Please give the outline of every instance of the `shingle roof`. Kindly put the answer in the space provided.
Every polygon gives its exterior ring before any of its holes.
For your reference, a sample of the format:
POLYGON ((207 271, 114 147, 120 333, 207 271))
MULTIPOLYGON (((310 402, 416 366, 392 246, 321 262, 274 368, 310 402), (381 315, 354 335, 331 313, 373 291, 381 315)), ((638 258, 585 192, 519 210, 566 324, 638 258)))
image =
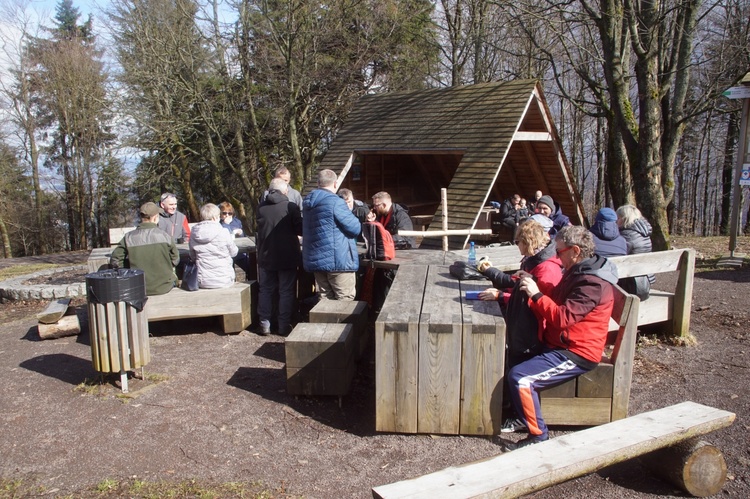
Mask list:
MULTIPOLYGON (((420 91, 370 95, 361 97, 321 163, 320 168, 329 168, 339 173, 345 172, 353 152, 379 151, 398 152, 453 150, 463 151, 463 156, 448 187, 449 228, 465 229, 473 226, 488 196, 496 178, 504 179, 500 168, 506 164, 517 164, 524 168, 503 168, 506 179, 527 192, 533 192, 539 188, 560 202, 565 212, 575 221, 583 212, 577 194, 573 192, 570 172, 562 153, 540 86, 536 80, 517 80, 420 91), (552 134, 546 141, 536 138, 526 144, 513 148, 515 157, 509 154, 510 146, 522 131, 552 134)), ((441 214, 439 209, 432 224, 441 226, 441 214)))

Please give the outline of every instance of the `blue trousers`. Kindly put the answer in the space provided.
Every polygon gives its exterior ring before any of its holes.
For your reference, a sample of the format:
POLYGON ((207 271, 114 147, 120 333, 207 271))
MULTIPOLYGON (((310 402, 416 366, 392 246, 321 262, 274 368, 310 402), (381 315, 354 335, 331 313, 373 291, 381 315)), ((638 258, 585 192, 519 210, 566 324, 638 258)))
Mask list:
POLYGON ((511 401, 516 412, 526 425, 529 431, 530 435, 547 437, 548 430, 541 413, 539 390, 560 384, 588 371, 589 370, 578 366, 559 351, 546 348, 544 352, 511 368, 508 374, 508 383, 511 401))
POLYGON ((269 327, 273 314, 274 297, 278 294, 278 333, 287 335, 291 330, 291 322, 294 310, 296 291, 296 285, 297 269, 273 271, 258 267, 259 281, 258 314, 262 326, 269 327))

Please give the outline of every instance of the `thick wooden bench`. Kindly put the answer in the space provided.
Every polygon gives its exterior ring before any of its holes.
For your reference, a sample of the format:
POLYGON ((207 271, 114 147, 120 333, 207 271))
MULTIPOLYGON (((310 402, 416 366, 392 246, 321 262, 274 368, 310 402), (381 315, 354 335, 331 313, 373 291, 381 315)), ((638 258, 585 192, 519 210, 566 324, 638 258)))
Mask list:
POLYGON ((357 358, 361 357, 369 341, 367 330, 368 302, 360 301, 321 300, 310 310, 309 317, 309 323, 337 323, 352 324, 352 331, 355 343, 355 351, 357 358))
POLYGON ((215 289, 200 289, 196 291, 186 291, 179 288, 174 288, 168 293, 161 295, 149 296, 145 308, 147 316, 149 322, 176 319, 221 316, 224 333, 236 333, 246 329, 252 323, 252 304, 251 293, 252 283, 235 283, 232 287, 215 289))
POLYGON ((348 394, 355 371, 355 359, 358 340, 355 336, 353 324, 333 323, 298 323, 285 341, 286 368, 287 380, 287 392, 294 395, 327 395, 342 396, 348 394))
POLYGON ((611 314, 617 328, 615 332, 610 333, 607 343, 609 350, 596 368, 567 382, 540 392, 541 398, 542 413, 546 423, 552 425, 598 425, 627 417, 637 334, 637 323, 640 301, 636 296, 626 293, 620 286, 614 285, 615 305, 611 314))
MULTIPOLYGON (((678 449, 677 444, 731 425, 735 419, 735 414, 692 402, 683 403, 630 417, 600 426, 565 435, 534 445, 475 462, 449 468, 419 477, 373 488, 372 493, 375 498, 399 498, 452 499, 481 497, 506 498, 522 496, 632 458, 665 448, 678 449)), ((713 458, 675 460, 684 468, 680 474, 690 476, 691 485, 685 489, 695 495, 714 494, 720 490, 726 477, 726 465, 720 453, 713 452, 713 458)))

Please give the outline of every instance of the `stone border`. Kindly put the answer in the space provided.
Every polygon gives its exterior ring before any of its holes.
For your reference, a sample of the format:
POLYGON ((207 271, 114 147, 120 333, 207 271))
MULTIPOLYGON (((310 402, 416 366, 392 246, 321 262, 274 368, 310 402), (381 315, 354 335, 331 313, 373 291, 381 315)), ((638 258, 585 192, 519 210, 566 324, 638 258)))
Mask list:
POLYGON ((87 269, 87 265, 74 265, 76 266, 60 267, 54 268, 23 275, 0 282, 0 302, 24 300, 42 300, 74 297, 86 295, 86 286, 85 282, 60 285, 46 285, 42 284, 32 285, 24 285, 23 282, 33 278, 73 270, 87 269))

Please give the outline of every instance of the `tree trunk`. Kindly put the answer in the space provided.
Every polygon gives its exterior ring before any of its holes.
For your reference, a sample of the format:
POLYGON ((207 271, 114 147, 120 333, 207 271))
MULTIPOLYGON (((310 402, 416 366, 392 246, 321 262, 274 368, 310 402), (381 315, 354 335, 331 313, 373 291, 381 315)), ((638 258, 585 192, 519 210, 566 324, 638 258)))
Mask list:
POLYGON ((1 215, 0 218, 0 236, 2 237, 3 249, 4 258, 12 258, 12 250, 6 225, 1 215))

